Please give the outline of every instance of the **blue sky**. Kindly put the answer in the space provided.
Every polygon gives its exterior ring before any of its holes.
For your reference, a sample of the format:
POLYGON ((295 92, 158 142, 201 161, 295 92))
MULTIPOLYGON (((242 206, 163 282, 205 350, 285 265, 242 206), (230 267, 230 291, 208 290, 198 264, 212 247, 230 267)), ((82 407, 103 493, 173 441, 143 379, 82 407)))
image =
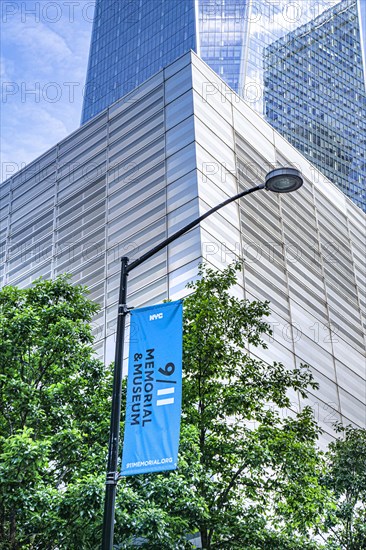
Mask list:
MULTIPOLYGON (((95 0, 0 0, 1 25, 2 29, 0 57, 1 77, 1 109, 2 115, 0 120, 1 140, 1 169, 0 178, 4 179, 40 155, 79 127, 95 0)), ((361 5, 366 14, 366 0, 361 0, 361 5)))
POLYGON ((16 171, 40 155, 66 136, 79 127, 84 86, 86 73, 94 7, 94 2, 87 0, 21 0, 1 0, 1 112, 1 156, 2 178, 10 176, 12 171, 16 171))

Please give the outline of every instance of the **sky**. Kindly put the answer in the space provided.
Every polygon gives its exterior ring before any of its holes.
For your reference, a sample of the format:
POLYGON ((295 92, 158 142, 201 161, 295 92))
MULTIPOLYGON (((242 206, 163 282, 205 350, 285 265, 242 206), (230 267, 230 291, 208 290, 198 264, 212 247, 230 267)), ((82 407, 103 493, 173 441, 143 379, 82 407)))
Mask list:
MULTIPOLYGON (((0 0, 1 25, 2 31, 0 37, 1 96, 0 143, 1 156, 0 161, 1 166, 0 181, 4 180, 49 149, 79 127, 80 123, 84 86, 86 74, 95 0, 0 0)), ((366 11, 366 0, 361 0, 361 5, 366 11)), ((319 5, 323 0, 314 0, 319 5)))
POLYGON ((95 2, 87 0, 58 0, 54 1, 42 0, 0 0, 1 16, 1 148, 1 180, 5 179, 49 149, 80 126, 80 120, 95 2))

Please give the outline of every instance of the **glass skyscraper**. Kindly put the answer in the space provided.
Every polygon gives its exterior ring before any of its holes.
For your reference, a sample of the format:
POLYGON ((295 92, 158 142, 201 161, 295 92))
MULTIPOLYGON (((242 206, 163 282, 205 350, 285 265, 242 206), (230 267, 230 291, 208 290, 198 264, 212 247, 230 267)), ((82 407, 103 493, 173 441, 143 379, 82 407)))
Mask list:
MULTIPOLYGON (((334 60, 329 65, 335 67, 335 56, 341 65, 336 70, 347 78, 348 90, 353 89, 347 100, 350 105, 348 113, 350 127, 361 117, 364 111, 365 83, 365 49, 363 42, 361 15, 365 18, 363 0, 326 0, 291 2, 283 0, 97 0, 82 117, 83 124, 191 48, 236 92, 258 112, 274 123, 272 114, 276 105, 270 106, 268 62, 269 52, 279 47, 279 43, 308 23, 310 29, 321 15, 333 8, 344 13, 343 18, 349 18, 347 31, 354 33, 350 38, 357 47, 349 60, 337 55, 338 41, 331 38, 328 43, 326 32, 321 33, 326 50, 312 62, 321 64, 327 55, 334 60), (347 77, 352 71, 358 74, 351 84, 347 77)), ((315 153, 310 160, 362 208, 366 209, 365 205, 362 161, 360 157, 361 140, 357 139, 358 151, 348 149, 354 138, 344 140, 341 127, 334 127, 341 144, 345 143, 347 148, 342 154, 347 157, 348 168, 340 173, 337 162, 325 169, 324 161, 315 153)), ((334 84, 339 78, 335 72, 329 91, 328 103, 337 120, 340 108, 339 91, 334 84)), ((302 91, 308 98, 318 91, 313 86, 329 68, 323 68, 302 84, 302 91)), ((293 75, 289 64, 288 69, 276 72, 276 83, 281 76, 281 88, 293 86, 289 83, 293 75)), ((300 142, 295 132, 291 138, 288 125, 284 127, 279 122, 273 126, 293 143, 300 142)), ((319 108, 308 114, 325 134, 330 133, 326 121, 316 119, 319 108)), ((280 109, 295 112, 299 107, 288 97, 283 97, 280 109)), ((293 57, 299 57, 299 49, 295 45, 293 57)), ((354 133, 354 128, 346 128, 345 133, 354 133)), ((313 148, 310 140, 307 148, 313 148)))
POLYGON ((291 31, 308 22, 328 8, 339 2, 339 0, 328 0, 292 2, 288 0, 198 0, 197 42, 198 54, 237 93, 245 100, 260 114, 264 113, 263 93, 264 85, 264 53, 266 47, 291 31))
POLYGON ((82 117, 82 124, 87 121, 143 82, 182 54, 190 50, 196 50, 195 9, 195 0, 97 0, 91 43, 82 117))
POLYGON ((300 25, 308 22, 328 8, 339 2, 339 0, 318 0, 315 4, 310 0, 303 0, 300 4, 284 0, 96 0, 95 16, 91 44, 82 119, 84 123, 191 48, 237 93, 251 104, 254 109, 263 114, 264 48, 300 25))
POLYGON ((333 181, 360 207, 366 209, 366 95, 364 85, 361 44, 356 0, 346 0, 327 11, 311 22, 286 35, 265 49, 265 87, 264 91, 265 113, 267 120, 329 178, 333 181))

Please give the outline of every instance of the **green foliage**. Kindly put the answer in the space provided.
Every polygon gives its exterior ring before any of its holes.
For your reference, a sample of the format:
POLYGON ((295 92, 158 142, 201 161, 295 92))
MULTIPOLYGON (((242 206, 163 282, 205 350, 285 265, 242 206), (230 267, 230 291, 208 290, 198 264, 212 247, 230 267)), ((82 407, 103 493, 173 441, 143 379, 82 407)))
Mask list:
MULTIPOLYGON (((270 549, 287 550, 318 548, 310 533, 319 522, 329 496, 319 482, 324 467, 316 446, 319 431, 309 408, 290 418, 288 390, 296 390, 306 398, 308 388, 317 388, 307 366, 291 371, 278 362, 268 365, 248 353, 248 347, 266 347, 262 336, 271 332, 265 319, 269 314, 269 304, 237 299, 230 291, 236 282, 236 272, 241 266, 234 265, 221 272, 202 268, 199 281, 188 285, 192 293, 184 300, 183 385, 183 410, 179 468, 174 472, 123 479, 119 489, 124 494, 128 487, 142 498, 142 504, 128 509, 129 519, 134 518, 133 532, 139 539, 139 547, 149 549, 183 549, 192 547, 186 539, 186 533, 199 533, 205 549, 253 550, 270 549), (159 519, 154 528, 153 519, 159 519)), ((117 522, 116 539, 122 548, 134 547, 121 528, 122 522, 117 522)), ((119 501, 123 508, 124 496, 119 501)))
POLYGON ((349 426, 345 428, 339 425, 338 430, 343 436, 330 444, 327 456, 327 468, 324 480, 326 486, 333 491, 335 504, 333 513, 328 515, 322 528, 327 534, 327 547, 331 550, 358 550, 366 548, 366 431, 349 426))
POLYGON ((0 354, 0 549, 45 548, 49 549, 96 548, 100 537, 100 526, 95 528, 95 513, 102 503, 104 474, 99 481, 95 473, 105 474, 106 436, 108 432, 111 385, 111 373, 93 355, 90 321, 98 308, 85 297, 85 289, 79 286, 72 286, 66 277, 60 277, 53 281, 37 280, 31 288, 22 290, 6 286, 0 293, 0 321, 1 331, 0 354), (87 527, 91 521, 96 532, 92 536, 87 527), (93 544, 86 542, 85 536, 94 540, 93 544))
MULTIPOLYGON (((178 470, 171 472, 122 478, 117 491, 115 537, 116 549, 187 550, 193 547, 187 535, 200 535, 205 550, 359 550, 366 547, 365 520, 366 481, 365 475, 366 431, 346 428, 324 458, 316 446, 319 430, 309 409, 290 414, 288 392, 298 391, 302 397, 317 387, 306 365, 292 371, 276 361, 269 365, 256 358, 255 348, 266 347, 263 335, 272 333, 268 324, 269 304, 237 299, 233 291, 240 265, 232 265, 220 273, 202 267, 199 280, 189 285, 191 293, 184 302, 183 408, 178 470)), ((52 281, 37 280, 30 289, 4 288, 0 293, 0 550, 95 550, 100 548, 111 397, 111 371, 93 356, 90 322, 98 308, 85 297, 85 288, 71 285, 66 276, 52 281)), ((126 384, 124 380, 122 410, 125 406, 126 384)))

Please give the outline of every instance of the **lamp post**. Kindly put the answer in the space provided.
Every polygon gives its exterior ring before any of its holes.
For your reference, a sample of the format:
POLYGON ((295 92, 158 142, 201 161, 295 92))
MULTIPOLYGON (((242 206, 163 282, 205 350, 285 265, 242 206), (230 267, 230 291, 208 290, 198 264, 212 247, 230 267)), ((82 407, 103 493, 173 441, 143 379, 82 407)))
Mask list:
POLYGON ((118 310, 115 355, 111 418, 110 427, 108 459, 103 526, 102 550, 113 550, 113 544, 116 488, 119 476, 117 469, 120 423, 121 403, 123 359, 125 328, 125 321, 128 313, 127 300, 127 277, 130 271, 137 267, 145 261, 196 226, 202 221, 226 205, 240 198, 262 189, 278 193, 286 193, 294 191, 300 188, 303 182, 300 172, 293 168, 282 168, 273 170, 266 175, 265 182, 235 195, 222 202, 194 220, 131 263, 128 257, 121 257, 121 267, 118 310))

